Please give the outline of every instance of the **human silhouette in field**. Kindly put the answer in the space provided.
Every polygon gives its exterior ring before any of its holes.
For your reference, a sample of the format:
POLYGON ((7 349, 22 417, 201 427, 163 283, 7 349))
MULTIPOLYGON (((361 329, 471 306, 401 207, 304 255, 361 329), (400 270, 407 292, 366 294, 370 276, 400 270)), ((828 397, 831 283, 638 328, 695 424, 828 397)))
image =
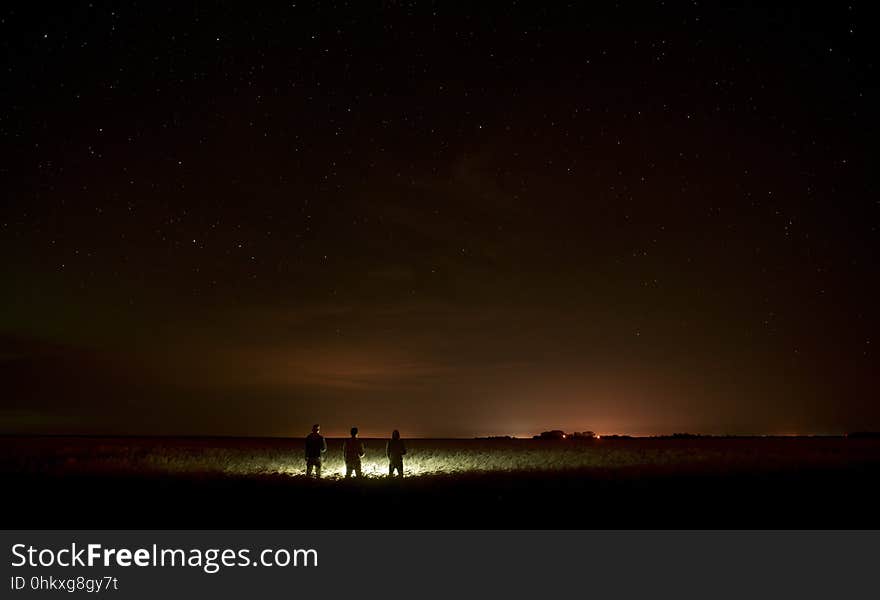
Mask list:
POLYGON ((346 440, 343 445, 343 451, 346 470, 345 478, 349 479, 353 470, 358 478, 362 477, 361 459, 365 454, 365 446, 363 442, 357 438, 358 432, 358 427, 351 427, 351 437, 346 440))
POLYGON ((386 455, 389 461, 389 477, 392 477, 396 468, 399 477, 403 478, 403 457, 406 453, 406 449, 404 443, 400 438, 400 434, 398 430, 394 430, 390 439, 386 445, 386 455))
POLYGON ((327 446, 325 438, 320 433, 320 424, 315 424, 312 428, 312 432, 306 437, 305 444, 306 476, 311 476, 313 467, 317 478, 321 478, 323 456, 327 451, 327 446))

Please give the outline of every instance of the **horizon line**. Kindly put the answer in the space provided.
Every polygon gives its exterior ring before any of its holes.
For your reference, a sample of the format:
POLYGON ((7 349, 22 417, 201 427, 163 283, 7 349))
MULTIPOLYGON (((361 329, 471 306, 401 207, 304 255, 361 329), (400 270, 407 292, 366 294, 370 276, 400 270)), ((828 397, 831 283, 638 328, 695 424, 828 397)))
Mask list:
MULTIPOLYGON (((0 432, 0 437, 62 437, 85 438, 176 438, 235 439, 304 439, 308 433, 301 435, 253 435, 231 434, 179 434, 173 433, 163 434, 107 433, 54 433, 0 432)), ((877 433, 873 430, 858 430, 849 432, 823 433, 703 433, 682 431, 670 433, 642 434, 608 433, 598 433, 594 439, 613 438, 643 439, 681 437, 687 436, 713 438, 789 438, 812 437, 848 437, 856 434, 877 433)), ((471 436, 401 436, 407 439, 444 440, 471 440, 502 439, 531 440, 541 435, 539 433, 528 435, 494 434, 471 436)), ((358 435, 364 439, 386 439, 388 435, 358 435)), ((349 438, 347 434, 323 436, 332 439, 349 438)), ((566 431, 566 439, 592 439, 571 437, 566 431)))

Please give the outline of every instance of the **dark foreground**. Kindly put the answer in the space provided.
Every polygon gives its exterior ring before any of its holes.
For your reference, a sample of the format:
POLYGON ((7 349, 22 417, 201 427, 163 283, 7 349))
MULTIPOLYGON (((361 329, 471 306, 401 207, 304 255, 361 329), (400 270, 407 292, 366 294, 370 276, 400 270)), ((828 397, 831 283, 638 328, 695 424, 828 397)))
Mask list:
MULTIPOLYGON (((836 439, 812 440, 625 440, 586 444, 581 448, 560 445, 558 452, 604 457, 593 466, 569 467, 571 460, 552 470, 476 471, 425 474, 400 480, 373 477, 358 481, 305 479, 293 467, 290 473, 239 473, 217 470, 178 472, 172 460, 167 468, 125 468, 138 460, 132 450, 110 467, 60 457, 47 451, 45 443, 30 444, 21 438, 1 438, 5 507, 0 528, 242 528, 299 529, 370 528, 374 529, 463 528, 880 528, 880 441, 836 439)), ((547 453, 547 442, 500 442, 496 452, 547 453)), ((295 440, 256 443, 289 444, 293 457, 300 445, 295 440)), ((113 454, 113 444, 101 439, 103 452, 113 454)), ((166 442, 162 452, 179 451, 166 442)), ((489 442, 479 442, 484 453, 489 442)))

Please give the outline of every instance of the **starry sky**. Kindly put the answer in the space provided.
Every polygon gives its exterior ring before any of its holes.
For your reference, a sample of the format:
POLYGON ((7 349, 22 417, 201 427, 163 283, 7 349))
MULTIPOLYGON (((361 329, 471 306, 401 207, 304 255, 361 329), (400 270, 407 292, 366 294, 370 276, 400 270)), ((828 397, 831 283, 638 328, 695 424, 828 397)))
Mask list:
POLYGON ((0 252, 0 432, 138 434, 304 435, 315 421, 334 436, 357 424, 366 435, 444 436, 525 435, 552 428, 618 433, 834 433, 880 428, 878 393, 878 229, 876 23, 866 3, 704 6, 701 2, 457 5, 452 3, 186 4, 92 2, 45 7, 13 2, 0 8, 2 54, 0 252))

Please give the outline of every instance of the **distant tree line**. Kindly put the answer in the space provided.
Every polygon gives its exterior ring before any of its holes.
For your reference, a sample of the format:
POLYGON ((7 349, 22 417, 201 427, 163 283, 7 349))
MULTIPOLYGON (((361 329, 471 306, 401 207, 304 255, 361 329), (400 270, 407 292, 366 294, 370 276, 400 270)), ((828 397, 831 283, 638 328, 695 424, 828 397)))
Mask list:
POLYGON ((595 439, 598 437, 596 433, 592 431, 584 431, 568 433, 561 430, 549 430, 533 436, 533 439, 544 440, 580 439, 595 439))
MULTIPOLYGON (((872 431, 850 432, 843 435, 813 435, 777 436, 771 435, 701 434, 682 432, 661 435, 647 436, 647 439, 670 440, 713 439, 740 439, 786 437, 823 438, 835 438, 844 437, 854 439, 880 439, 880 432, 872 431)), ((594 431, 578 431, 567 433, 562 430, 548 430, 532 436, 533 440, 563 440, 567 439, 582 440, 591 440, 600 438, 594 431)), ((608 434, 600 436, 606 440, 625 440, 634 439, 638 436, 615 434, 608 434)), ((508 435, 499 435, 497 436, 478 437, 474 439, 493 440, 513 440, 518 438, 508 435)))

